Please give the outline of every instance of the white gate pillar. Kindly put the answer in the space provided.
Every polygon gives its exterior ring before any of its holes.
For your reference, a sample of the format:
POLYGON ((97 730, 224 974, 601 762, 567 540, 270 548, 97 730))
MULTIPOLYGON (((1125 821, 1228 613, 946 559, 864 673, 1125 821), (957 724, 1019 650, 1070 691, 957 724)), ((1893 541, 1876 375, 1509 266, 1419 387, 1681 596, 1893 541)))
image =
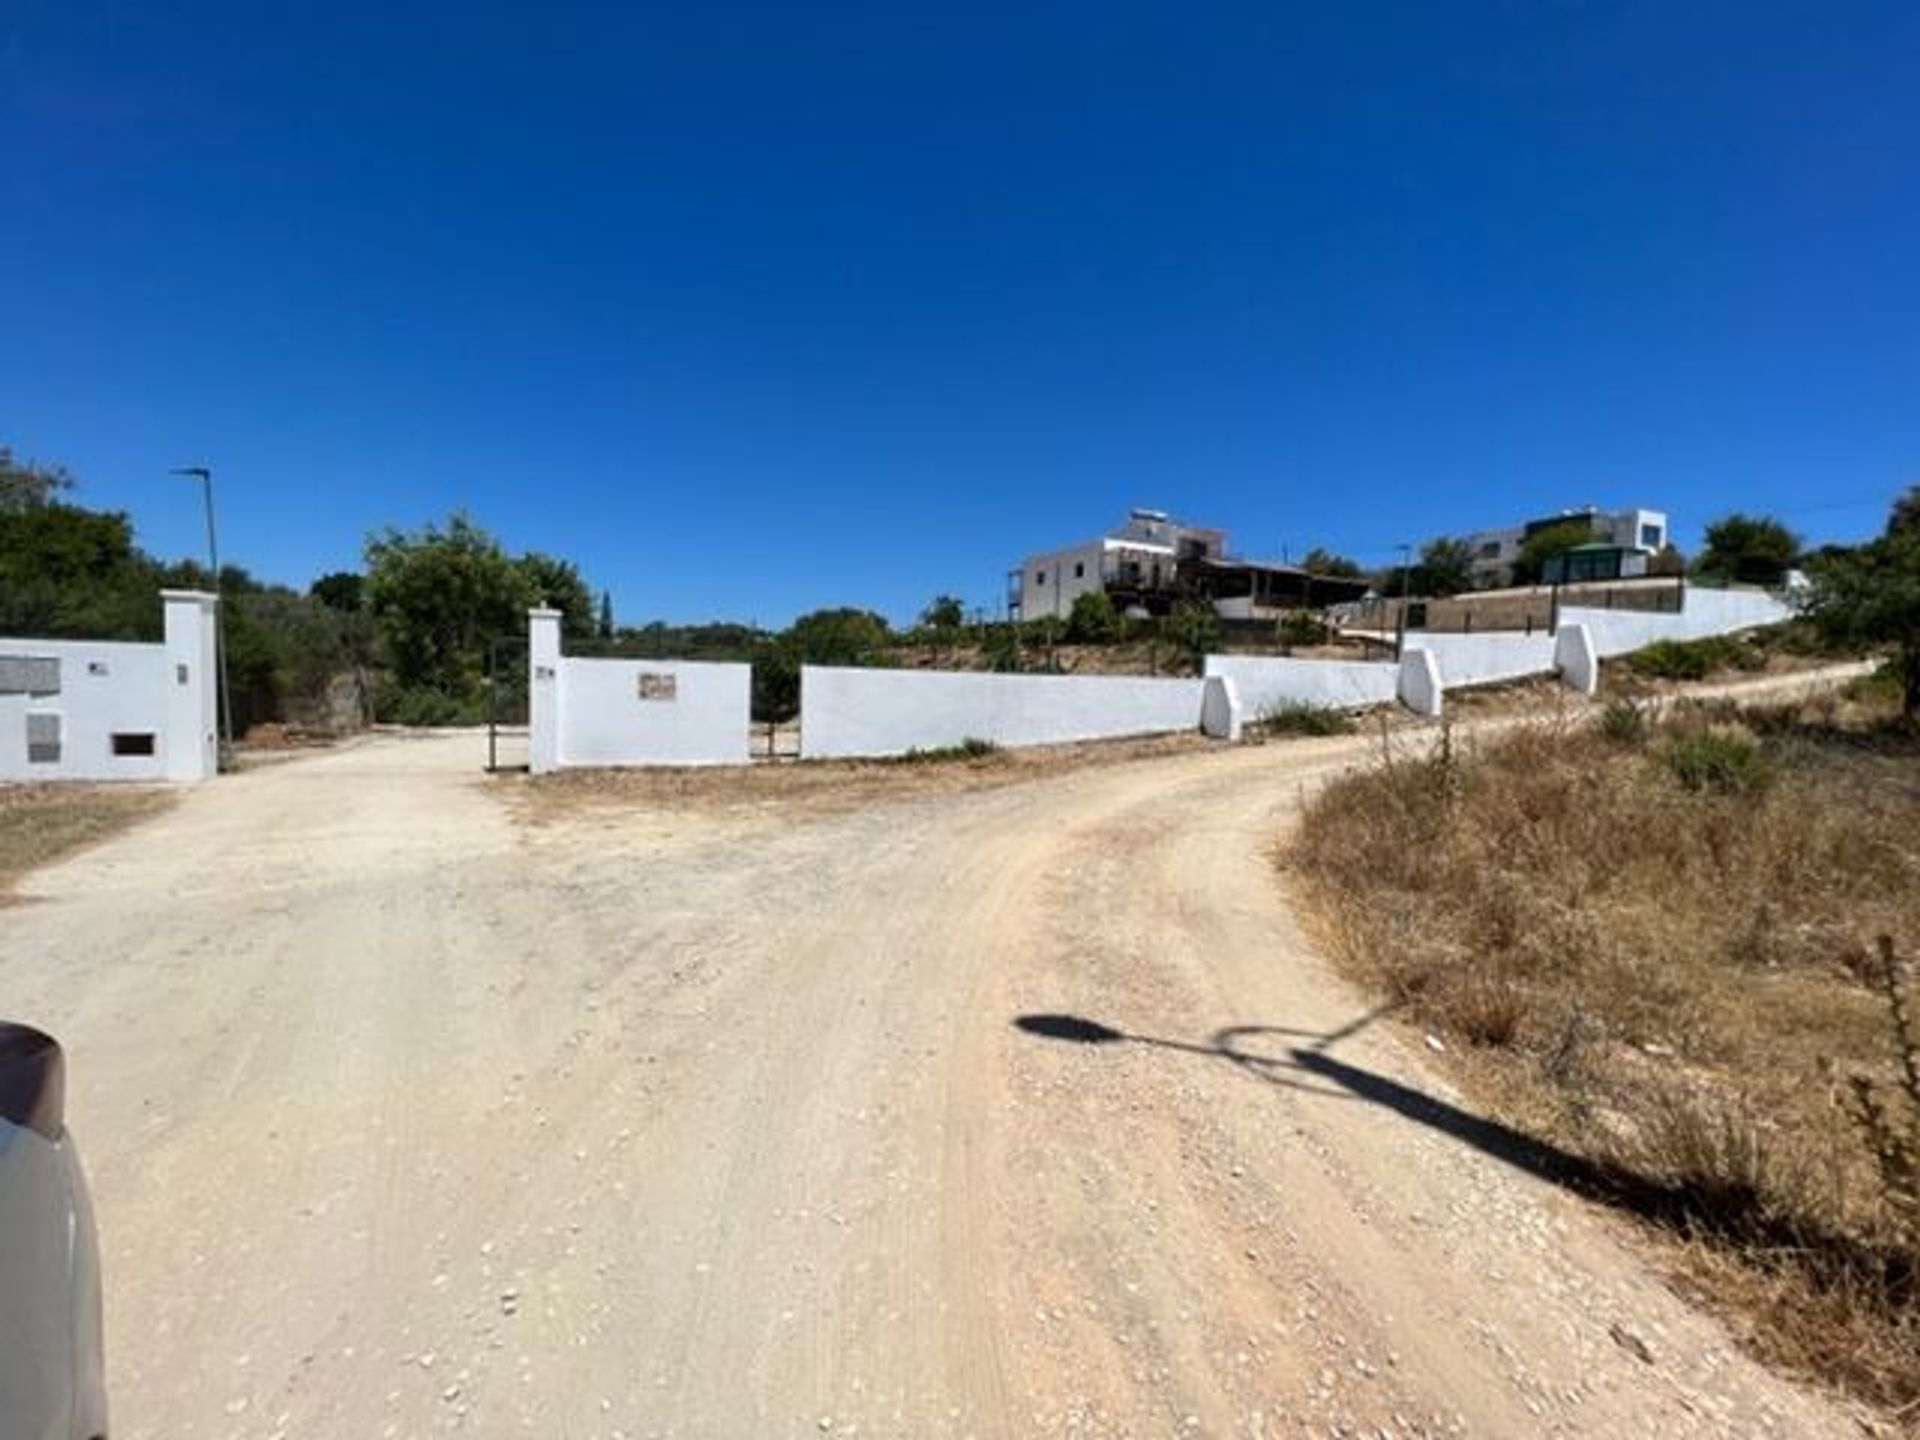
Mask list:
POLYGON ((1206 736, 1237 742, 1242 738, 1243 711, 1234 680, 1230 676, 1214 675, 1205 678, 1202 698, 1201 729, 1206 736))
POLYGON ((1398 698, 1410 710, 1425 717, 1436 718, 1442 714, 1444 689, 1443 681, 1437 658, 1431 651, 1423 649, 1405 650, 1400 660, 1397 689, 1398 698))
POLYGON ((216 632, 219 598, 203 591, 162 589, 164 611, 165 693, 162 761, 164 777, 173 782, 196 782, 215 774, 218 769, 216 659, 216 632))
POLYGON ((1563 624, 1555 634, 1555 665, 1564 684, 1581 694, 1590 696, 1597 693, 1600 675, 1599 659, 1590 628, 1584 624, 1563 624))
POLYGON ((561 610, 535 607, 529 611, 529 771, 534 774, 548 773, 559 767, 560 712, 564 699, 561 680, 561 610))

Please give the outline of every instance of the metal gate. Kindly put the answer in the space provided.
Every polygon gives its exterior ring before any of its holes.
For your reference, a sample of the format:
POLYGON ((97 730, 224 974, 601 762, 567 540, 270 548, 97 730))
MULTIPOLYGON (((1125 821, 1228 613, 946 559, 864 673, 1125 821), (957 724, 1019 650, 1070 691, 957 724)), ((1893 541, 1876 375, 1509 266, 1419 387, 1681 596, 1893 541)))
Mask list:
POLYGON ((529 642, 525 634, 494 637, 487 648, 487 772, 528 770, 529 642))

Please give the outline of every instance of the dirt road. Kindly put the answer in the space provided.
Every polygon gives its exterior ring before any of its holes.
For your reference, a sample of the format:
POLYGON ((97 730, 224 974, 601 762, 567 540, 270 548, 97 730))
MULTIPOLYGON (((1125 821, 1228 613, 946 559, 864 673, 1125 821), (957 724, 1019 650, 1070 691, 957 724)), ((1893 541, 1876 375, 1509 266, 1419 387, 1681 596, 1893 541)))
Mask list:
POLYGON ((1627 1251, 1609 1220, 1500 1158, 1502 1137, 1457 1108, 1416 1050, 1327 973, 1294 928, 1267 857, 1303 786, 1358 757, 1365 742, 1342 739, 1210 752, 1083 770, 993 791, 899 796, 836 815, 706 817, 682 811, 527 828, 478 770, 481 742, 465 737, 377 741, 205 786, 149 827, 31 879, 0 934, 0 1010, 59 1032, 73 1053, 71 1114, 93 1173, 107 1268, 112 1378, 119 1436, 681 1436, 1821 1435, 1853 1433, 1834 1411, 1758 1370, 1627 1251), (1078 1016, 1136 1037, 1089 1045, 1016 1028, 1018 1016, 1078 1016))

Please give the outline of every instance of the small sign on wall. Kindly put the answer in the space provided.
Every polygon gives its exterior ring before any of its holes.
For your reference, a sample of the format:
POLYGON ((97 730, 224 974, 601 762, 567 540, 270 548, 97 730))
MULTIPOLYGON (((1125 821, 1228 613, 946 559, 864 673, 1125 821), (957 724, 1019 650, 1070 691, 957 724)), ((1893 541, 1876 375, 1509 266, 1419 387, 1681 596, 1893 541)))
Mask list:
POLYGON ((671 673, 642 671, 637 676, 637 698, 643 702, 665 701, 672 702, 677 699, 677 676, 671 673))

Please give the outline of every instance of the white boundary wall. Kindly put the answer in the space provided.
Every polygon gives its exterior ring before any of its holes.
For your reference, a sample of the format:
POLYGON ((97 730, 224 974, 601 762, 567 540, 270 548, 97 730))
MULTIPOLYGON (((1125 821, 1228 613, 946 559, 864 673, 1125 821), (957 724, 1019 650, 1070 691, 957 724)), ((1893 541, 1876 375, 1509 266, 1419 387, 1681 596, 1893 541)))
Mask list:
POLYGON ((1198 679, 925 671, 805 666, 801 676, 801 757, 840 758, 891 756, 979 739, 1006 746, 1046 744, 1198 729, 1205 681, 1198 679))
POLYGON ((560 652, 559 611, 530 611, 530 770, 537 774, 564 767, 745 764, 749 759, 751 671, 750 665, 661 660, 564 657, 560 652))
POLYGON ((1497 632, 1470 634, 1431 634, 1415 632, 1408 635, 1405 646, 1407 652, 1424 651, 1434 656, 1447 687, 1496 683, 1554 671, 1555 640, 1551 634, 1528 635, 1497 632))
POLYGON ((4 667, 10 672, 55 670, 57 687, 36 693, 0 692, 0 781, 199 781, 217 771, 215 656, 216 597, 196 591, 162 591, 165 639, 159 643, 70 641, 0 638, 0 656, 15 663, 4 667), (58 739, 58 759, 30 759, 28 730, 58 739), (151 745, 151 754, 114 754, 114 736, 141 737, 151 745))
POLYGON ((1391 702, 1396 698, 1398 667, 1392 660, 1373 662, 1231 655, 1210 655, 1205 658, 1204 676, 1231 679, 1247 716, 1255 720, 1267 710, 1289 703, 1329 708, 1358 709, 1391 702))
POLYGON ((1604 658, 1626 654, 1661 639, 1686 640, 1731 633, 1786 621, 1795 613, 1792 608, 1766 592, 1704 589, 1690 585, 1686 591, 1682 613, 1642 612, 1575 607, 1562 607, 1561 622, 1585 624, 1593 636, 1598 654, 1604 658))

